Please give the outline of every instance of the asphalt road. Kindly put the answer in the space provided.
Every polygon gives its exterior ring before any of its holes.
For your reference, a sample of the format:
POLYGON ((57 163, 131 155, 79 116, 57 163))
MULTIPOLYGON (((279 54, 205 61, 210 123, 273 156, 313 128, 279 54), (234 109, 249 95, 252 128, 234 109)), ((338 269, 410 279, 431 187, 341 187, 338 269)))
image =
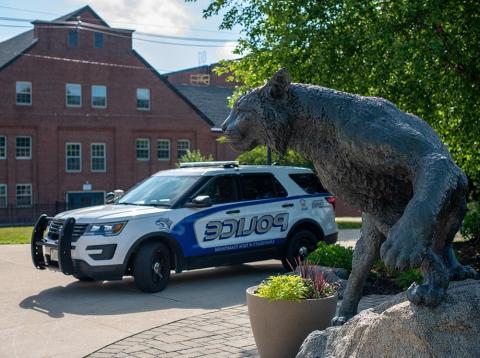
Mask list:
MULTIPOLYGON (((222 308, 229 307, 245 303, 245 288, 257 284, 267 276, 283 271, 280 263, 273 260, 250 264, 185 272, 177 275, 173 274, 166 290, 156 294, 147 294, 139 292, 135 287, 132 278, 111 282, 83 283, 57 272, 36 270, 31 263, 29 245, 2 245, 0 249, 0 334, 2 338, 0 346, 0 357, 81 357, 108 344, 138 332, 183 318, 222 308)), ((341 230, 340 243, 350 246, 358 235, 358 230, 341 230)))

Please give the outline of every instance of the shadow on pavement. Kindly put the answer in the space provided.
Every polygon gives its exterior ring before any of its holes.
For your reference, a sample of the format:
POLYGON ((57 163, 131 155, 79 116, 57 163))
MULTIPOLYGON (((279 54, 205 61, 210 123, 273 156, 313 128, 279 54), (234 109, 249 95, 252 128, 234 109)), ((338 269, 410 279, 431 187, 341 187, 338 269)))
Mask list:
POLYGON ((63 318, 64 314, 87 315, 114 315, 177 308, 194 308, 217 309, 245 303, 245 288, 257 284, 270 275, 284 272, 281 264, 270 263, 249 264, 190 271, 179 274, 172 274, 169 284, 164 291, 153 294, 143 293, 136 289, 132 278, 126 277, 122 281, 80 282, 76 281, 64 286, 51 287, 21 301, 19 306, 24 309, 31 309, 48 315, 53 318, 63 318))

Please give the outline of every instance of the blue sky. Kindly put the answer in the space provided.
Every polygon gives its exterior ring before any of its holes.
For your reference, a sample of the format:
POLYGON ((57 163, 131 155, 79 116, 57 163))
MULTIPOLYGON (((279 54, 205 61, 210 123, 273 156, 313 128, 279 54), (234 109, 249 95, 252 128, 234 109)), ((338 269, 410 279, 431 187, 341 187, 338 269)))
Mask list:
MULTIPOLYGON (((25 0, 21 2, 17 0, 0 0, 0 17, 49 20, 68 13, 89 4, 110 26, 133 29, 139 32, 144 32, 175 36, 235 40, 239 38, 239 28, 232 31, 221 31, 217 29, 221 21, 221 15, 207 20, 202 18, 202 9, 208 5, 209 0, 199 0, 194 3, 186 3, 182 0, 91 0, 87 2, 80 0, 25 0), (8 9, 7 7, 18 8, 26 11, 8 9)), ((232 53, 235 42, 215 43, 207 43, 220 47, 207 47, 205 43, 195 42, 199 47, 172 45, 152 43, 134 40, 133 47, 138 51, 161 73, 197 66, 201 63, 199 57, 207 64, 216 62, 221 59, 230 59, 235 57, 232 53)), ((25 28, 4 27, 0 26, 0 42, 29 29, 25 28)), ((29 22, 13 22, 0 20, 0 25, 28 26, 29 22)), ((183 42, 175 40, 163 40, 171 42, 183 42)), ((186 41, 182 43, 194 43, 186 41)))

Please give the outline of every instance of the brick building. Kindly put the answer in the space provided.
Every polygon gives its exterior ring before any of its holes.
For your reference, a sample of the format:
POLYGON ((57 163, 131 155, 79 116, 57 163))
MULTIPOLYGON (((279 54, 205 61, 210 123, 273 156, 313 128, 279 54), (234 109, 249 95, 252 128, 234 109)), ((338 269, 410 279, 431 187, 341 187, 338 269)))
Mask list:
POLYGON ((197 149, 206 154, 211 153, 218 160, 230 159, 234 156, 228 148, 215 140, 217 135, 210 130, 217 125, 174 84, 158 74, 132 47, 132 30, 109 27, 90 7, 86 6, 72 13, 52 21, 33 21, 34 29, 0 43, 0 171, 0 223, 30 222, 43 211, 52 214, 61 210, 103 202, 105 192, 118 188, 127 189, 140 180, 160 170, 173 167, 186 149, 197 149))

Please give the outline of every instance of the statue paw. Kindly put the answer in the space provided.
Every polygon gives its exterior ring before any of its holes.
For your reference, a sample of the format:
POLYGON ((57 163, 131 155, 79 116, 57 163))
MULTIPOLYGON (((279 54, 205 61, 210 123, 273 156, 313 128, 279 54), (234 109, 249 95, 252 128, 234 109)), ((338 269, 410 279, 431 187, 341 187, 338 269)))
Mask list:
POLYGON ((390 269, 405 270, 411 268, 415 268, 420 266, 427 252, 427 245, 421 241, 417 240, 412 236, 409 236, 407 231, 400 234, 390 236, 383 244, 381 248, 381 258, 390 269))
POLYGON ((409 301, 416 305, 420 305, 432 307, 436 306, 445 298, 446 289, 434 288, 430 285, 425 284, 419 285, 417 283, 413 283, 407 290, 406 294, 409 301))
POLYGON ((332 326, 340 326, 346 323, 353 315, 344 315, 340 316, 335 316, 332 320, 331 322, 332 326))
POLYGON ((471 278, 474 279, 480 279, 480 274, 472 267, 468 265, 462 266, 464 265, 457 265, 456 267, 450 270, 450 280, 455 281, 459 281, 471 278))

